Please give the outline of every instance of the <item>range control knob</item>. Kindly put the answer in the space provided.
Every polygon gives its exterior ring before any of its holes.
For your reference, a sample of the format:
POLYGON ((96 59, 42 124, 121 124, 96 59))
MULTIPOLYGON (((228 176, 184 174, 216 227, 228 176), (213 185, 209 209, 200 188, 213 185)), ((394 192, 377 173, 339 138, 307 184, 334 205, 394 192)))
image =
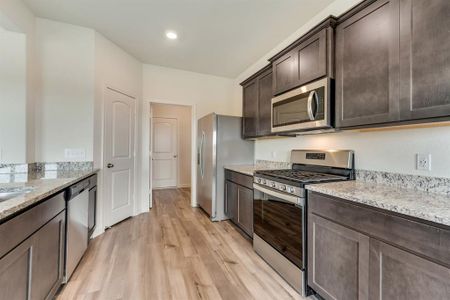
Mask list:
POLYGON ((294 187, 289 187, 289 191, 290 193, 294 193, 295 191, 294 187))
POLYGON ((261 183, 261 178, 258 178, 257 181, 259 183, 261 183))
POLYGON ((271 184, 271 187, 275 188, 276 185, 273 181, 271 184))
POLYGON ((264 179, 262 183, 265 185, 267 184, 266 180, 264 179))
POLYGON ((286 191, 286 185, 281 185, 280 188, 281 190, 286 191))

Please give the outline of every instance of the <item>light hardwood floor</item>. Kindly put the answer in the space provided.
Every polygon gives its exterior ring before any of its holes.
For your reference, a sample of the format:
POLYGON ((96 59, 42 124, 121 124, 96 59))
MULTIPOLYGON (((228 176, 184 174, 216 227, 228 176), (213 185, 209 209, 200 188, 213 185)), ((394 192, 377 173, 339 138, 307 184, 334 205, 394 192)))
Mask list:
POLYGON ((86 254, 69 282, 59 294, 58 299, 212 299, 216 300, 221 299, 239 300, 246 299, 303 299, 253 251, 251 242, 243 237, 231 223, 225 222, 212 223, 201 209, 190 207, 190 195, 187 189, 154 191, 154 207, 151 211, 120 223, 92 241, 86 254))

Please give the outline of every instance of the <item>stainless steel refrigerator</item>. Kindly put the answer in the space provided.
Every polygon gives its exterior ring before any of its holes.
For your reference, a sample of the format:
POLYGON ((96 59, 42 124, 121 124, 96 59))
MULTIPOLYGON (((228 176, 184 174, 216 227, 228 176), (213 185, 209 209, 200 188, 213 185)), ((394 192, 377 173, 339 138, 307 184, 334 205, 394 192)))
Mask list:
POLYGON ((224 184, 225 178, 224 165, 253 164, 254 160, 254 142, 242 139, 242 118, 238 117, 219 115, 212 113, 198 120, 198 135, 197 139, 198 143, 197 164, 197 202, 202 209, 209 215, 212 221, 220 221, 226 219, 224 204, 224 184))

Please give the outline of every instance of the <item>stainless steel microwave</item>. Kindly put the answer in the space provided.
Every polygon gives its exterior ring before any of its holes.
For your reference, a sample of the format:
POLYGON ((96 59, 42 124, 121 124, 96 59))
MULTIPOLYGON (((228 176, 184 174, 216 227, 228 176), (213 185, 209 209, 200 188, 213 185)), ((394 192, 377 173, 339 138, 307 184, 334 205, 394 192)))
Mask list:
POLYGON ((299 132, 318 129, 328 129, 332 128, 331 113, 331 79, 327 78, 322 79, 311 83, 272 98, 271 117, 271 128, 272 132, 299 132))

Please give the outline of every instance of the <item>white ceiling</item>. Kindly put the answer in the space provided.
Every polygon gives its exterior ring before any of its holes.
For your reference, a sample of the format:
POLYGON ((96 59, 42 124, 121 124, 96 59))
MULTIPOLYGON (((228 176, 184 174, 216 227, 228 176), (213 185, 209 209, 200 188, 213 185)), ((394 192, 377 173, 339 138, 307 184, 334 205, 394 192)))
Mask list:
POLYGON ((98 31, 144 63, 154 64, 208 74, 234 78, 265 54, 299 28, 333 0, 24 0, 37 16, 54 20, 92 28, 98 31), (170 29, 176 31, 179 37, 177 41, 170 41, 165 38, 165 32, 170 29))

